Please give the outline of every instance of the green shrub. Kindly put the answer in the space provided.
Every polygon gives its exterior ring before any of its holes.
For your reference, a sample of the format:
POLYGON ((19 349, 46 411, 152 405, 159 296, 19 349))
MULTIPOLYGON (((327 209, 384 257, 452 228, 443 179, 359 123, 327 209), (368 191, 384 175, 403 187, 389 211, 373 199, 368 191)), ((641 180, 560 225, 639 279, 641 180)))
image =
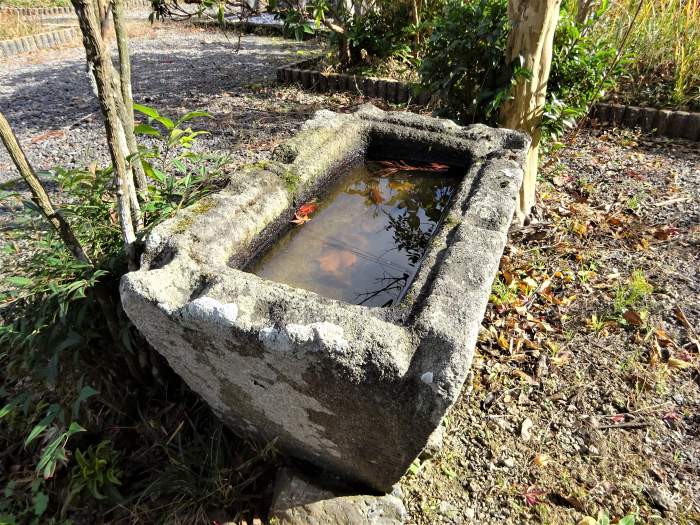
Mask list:
POLYGON ((448 0, 442 16, 437 19, 420 67, 420 74, 424 85, 442 98, 447 113, 463 122, 494 122, 497 117, 496 111, 509 87, 513 72, 506 62, 505 51, 509 25, 507 19, 507 0, 448 0))
POLYGON ((591 105, 617 84, 617 80, 624 73, 628 60, 624 55, 617 60, 618 50, 607 37, 596 30, 597 26, 603 22, 608 9, 608 0, 603 0, 597 11, 581 24, 575 22, 575 13, 566 3, 562 6, 559 22, 555 33, 551 68, 543 122, 544 133, 554 139, 573 127, 579 119, 586 116, 591 105))
MULTIPOLYGON (((25 200, 5 238, 0 290, 0 448, 8 453, 0 459, 0 485, 7 489, 0 493, 0 523, 57 523, 63 520, 60 503, 83 494, 99 499, 106 495, 113 502, 119 499, 119 451, 103 440, 92 441, 109 421, 124 417, 131 407, 115 407, 140 391, 134 388, 150 370, 147 344, 135 332, 119 304, 118 282, 126 267, 116 210, 115 193, 111 166, 103 169, 93 166, 82 169, 54 169, 49 175, 60 185, 61 210, 93 261, 93 265, 77 263, 31 200, 25 200), (16 475, 2 471, 6 460, 21 467, 16 475), (100 406, 99 417, 84 408, 88 400, 100 406), (64 468, 76 460, 78 464, 72 469, 64 468)), ((228 158, 198 153, 191 147, 202 132, 192 130, 186 123, 207 114, 194 111, 175 121, 146 106, 136 106, 150 121, 137 126, 138 132, 150 138, 131 162, 142 162, 150 179, 147 202, 143 204, 145 231, 217 188, 228 158)), ((20 199, 17 193, 3 194, 4 199, 20 199)))
MULTIPOLYGON (((423 84, 442 99, 444 105, 443 112, 464 122, 478 122, 497 123, 499 106, 508 98, 509 88, 516 79, 530 74, 517 64, 507 64, 505 55, 509 26, 507 15, 507 0, 449 0, 442 17, 437 21, 420 70, 423 84)), ((556 138, 575 124, 576 120, 586 114, 590 105, 612 86, 623 71, 625 60, 615 61, 617 53, 614 46, 592 29, 602 20, 608 8, 605 0, 596 13, 580 26, 576 24, 573 13, 566 6, 562 7, 560 22, 556 29, 547 100, 543 117, 545 135, 556 138)))

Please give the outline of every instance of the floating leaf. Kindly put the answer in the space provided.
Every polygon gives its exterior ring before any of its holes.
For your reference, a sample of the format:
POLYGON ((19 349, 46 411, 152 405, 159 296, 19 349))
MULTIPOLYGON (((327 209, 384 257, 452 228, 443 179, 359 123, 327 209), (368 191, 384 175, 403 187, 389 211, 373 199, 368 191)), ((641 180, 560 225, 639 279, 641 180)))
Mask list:
POLYGON ((294 217, 290 222, 298 225, 302 225, 307 222, 308 222, 312 219, 306 215, 301 215, 297 213, 295 213, 294 217))

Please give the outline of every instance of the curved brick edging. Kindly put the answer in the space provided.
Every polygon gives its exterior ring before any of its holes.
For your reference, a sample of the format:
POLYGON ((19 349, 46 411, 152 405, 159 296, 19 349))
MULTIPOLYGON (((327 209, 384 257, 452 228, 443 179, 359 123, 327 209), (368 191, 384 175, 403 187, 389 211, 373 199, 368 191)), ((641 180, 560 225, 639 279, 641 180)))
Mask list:
POLYGON ((304 88, 321 92, 336 91, 348 91, 359 92, 368 97, 381 99, 393 103, 412 103, 416 105, 425 105, 430 99, 430 93, 426 91, 421 91, 414 95, 417 91, 418 85, 401 81, 374 78, 351 74, 323 73, 317 70, 309 69, 319 61, 321 57, 315 57, 284 66, 277 69, 277 80, 283 84, 301 83, 304 88))
POLYGON ((77 28, 67 28, 46 33, 36 34, 8 40, 0 41, 0 57, 8 57, 38 50, 56 47, 67 44, 80 38, 80 30, 77 28))
MULTIPOLYGON (((73 15, 75 10, 70 6, 63 7, 26 8, 7 7, 0 9, 0 11, 11 11, 25 17, 37 17, 56 16, 73 15)), ((151 5, 150 0, 129 0, 125 3, 127 8, 134 7, 146 7, 151 5)))
POLYGON ((591 117, 602 123, 611 124, 632 128, 638 127, 647 132, 654 132, 658 136, 663 136, 671 138, 681 138, 693 141, 700 141, 700 112, 674 111, 672 110, 604 103, 597 103, 592 108, 591 117))

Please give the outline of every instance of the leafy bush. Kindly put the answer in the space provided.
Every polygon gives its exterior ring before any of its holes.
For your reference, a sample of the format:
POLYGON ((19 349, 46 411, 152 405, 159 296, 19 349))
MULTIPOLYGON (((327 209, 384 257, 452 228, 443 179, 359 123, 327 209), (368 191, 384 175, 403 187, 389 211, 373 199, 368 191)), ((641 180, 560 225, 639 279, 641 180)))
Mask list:
MULTIPOLYGON (((507 0, 449 0, 442 17, 437 21, 420 70, 423 84, 441 97, 445 105, 444 111, 464 122, 478 121, 497 123, 499 106, 507 99, 510 87, 515 80, 530 73, 517 65, 506 63, 505 54, 509 25, 507 17, 507 0)), ((555 35, 553 57, 543 124, 547 135, 557 137, 587 113, 589 106, 614 84, 624 68, 625 60, 615 62, 617 53, 615 47, 593 30, 608 10, 605 0, 596 13, 580 26, 576 24, 573 13, 564 5, 555 35)))
POLYGON ((497 117, 496 111, 510 85, 513 71, 506 62, 505 51, 509 25, 507 19, 507 0, 448 0, 442 16, 436 22, 420 68, 422 83, 443 99, 448 113, 464 122, 484 121, 493 123, 497 117))
POLYGON ((544 113, 543 125, 545 134, 555 139, 574 126, 578 120, 586 115, 591 105, 617 84, 618 78, 624 73, 628 60, 624 55, 617 61, 618 49, 603 35, 594 30, 608 11, 608 0, 603 0, 597 10, 583 24, 576 24, 574 14, 566 4, 562 7, 559 21, 555 34, 551 69, 548 85, 548 93, 544 113))
MULTIPOLYGON (((110 416, 123 417, 132 408, 115 406, 140 390, 130 391, 157 364, 119 306, 118 281, 126 269, 115 206, 112 167, 102 169, 94 165, 84 169, 55 169, 49 175, 61 186, 61 210, 93 261, 93 265, 77 263, 32 202, 25 199, 3 246, 3 262, 7 261, 0 276, 0 365, 0 449, 0 471, 6 490, 0 494, 0 523, 56 523, 63 519, 59 503, 86 493, 99 500, 105 494, 112 502, 118 499, 120 452, 97 438, 110 416), (96 404, 103 400, 99 421, 87 407, 87 401, 96 404), (72 470, 64 468, 75 457, 78 463, 72 470), (16 475, 9 472, 9 465, 21 467, 16 475)), ((150 120, 136 129, 150 140, 131 161, 142 163, 151 180, 148 190, 149 199, 143 206, 146 230, 217 188, 227 158, 193 152, 193 144, 201 133, 185 126, 190 120, 207 116, 204 112, 192 112, 175 121, 146 106, 137 107, 150 120)), ((1 198, 16 200, 22 196, 10 192, 1 198)))

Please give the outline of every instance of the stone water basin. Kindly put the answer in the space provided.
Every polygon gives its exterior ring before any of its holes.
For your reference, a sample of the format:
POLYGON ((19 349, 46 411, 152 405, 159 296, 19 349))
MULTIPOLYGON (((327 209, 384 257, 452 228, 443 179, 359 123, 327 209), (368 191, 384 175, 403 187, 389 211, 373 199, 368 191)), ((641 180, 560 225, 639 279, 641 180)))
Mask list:
POLYGON ((125 310, 140 332, 227 425, 239 433, 274 442, 281 451, 385 492, 407 471, 458 396, 470 366, 479 329, 518 196, 528 138, 516 132, 477 125, 462 128, 452 122, 401 112, 385 112, 366 104, 350 115, 319 111, 293 139, 275 149, 273 162, 237 170, 226 187, 155 228, 146 240, 141 269, 123 276, 121 294, 125 310), (376 160, 401 161, 412 167, 447 166, 443 173, 412 171, 392 177, 377 176, 376 160), (301 226, 289 227, 300 207, 315 200, 317 208, 301 226), (383 279, 399 279, 376 295, 383 279))

